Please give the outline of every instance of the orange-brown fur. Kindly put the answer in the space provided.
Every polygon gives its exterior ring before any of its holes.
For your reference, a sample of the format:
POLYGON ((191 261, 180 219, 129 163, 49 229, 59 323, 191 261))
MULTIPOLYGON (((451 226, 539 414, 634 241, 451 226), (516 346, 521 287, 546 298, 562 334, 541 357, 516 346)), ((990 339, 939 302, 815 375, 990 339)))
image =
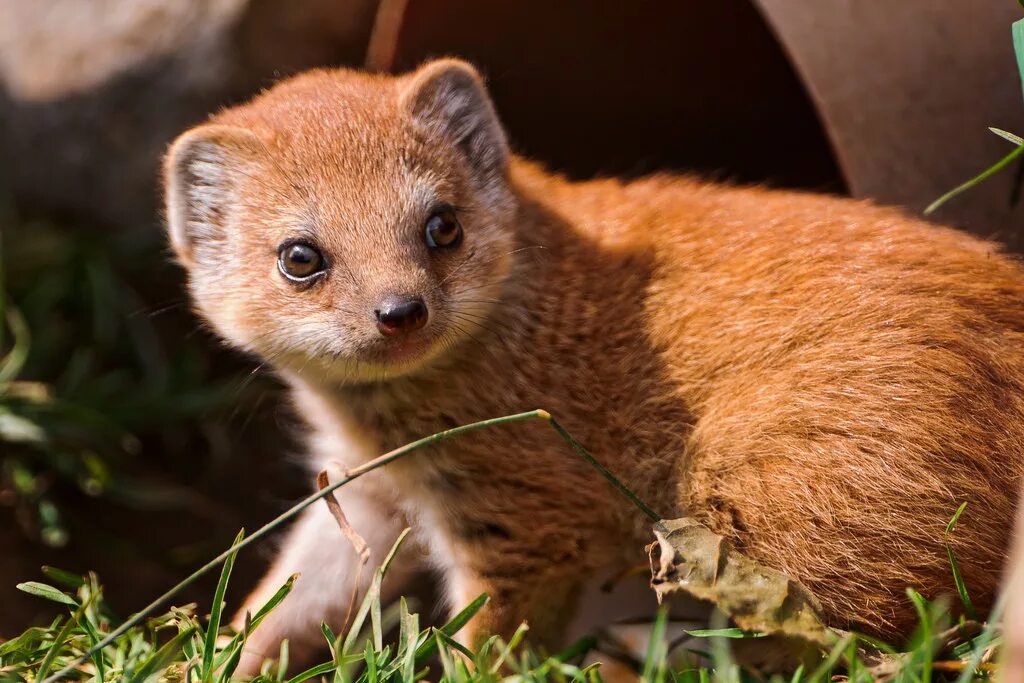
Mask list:
MULTIPOLYGON (((247 105, 225 111, 175 144, 167 161, 171 231, 199 310, 230 343, 263 357, 290 383, 310 429, 315 467, 336 459, 349 465, 446 427, 538 407, 546 408, 663 517, 691 515, 733 539, 744 552, 805 582, 821 600, 832 624, 887 635, 906 631, 915 618, 904 589, 911 585, 930 597, 953 593, 943 542, 943 527, 961 502, 969 502, 953 544, 973 598, 984 609, 999 582, 1024 457, 1024 270, 992 244, 867 203, 800 193, 720 186, 677 176, 571 183, 506 152, 490 103, 470 67, 447 60, 400 78, 321 70, 284 82, 247 105), (432 350, 419 361, 388 363, 369 312, 380 295, 398 290, 422 292, 432 310, 432 350), (309 232, 333 262, 324 280, 301 292, 276 272, 277 244, 296 231, 309 232), (425 214, 424 191, 457 206, 467 241, 451 254, 429 254, 418 236, 425 214), (467 153, 444 120, 457 114, 477 127, 467 153)), ((543 424, 527 423, 478 433, 431 447, 374 475, 365 492, 341 495, 386 542, 407 518, 432 562, 444 572, 456 606, 487 590, 493 601, 475 622, 474 631, 508 632, 526 618, 536 640, 558 641, 583 580, 594 573, 643 561, 649 524, 543 424)), ((265 627, 259 647, 270 653, 279 637, 312 643, 319 618, 337 619, 349 596, 335 592, 353 567, 330 570, 332 591, 293 599, 305 607, 265 627)), ((324 544, 340 554, 345 542, 312 523, 289 540, 292 556, 324 563, 311 546, 324 544)), ((249 608, 297 566, 287 550, 249 608)))

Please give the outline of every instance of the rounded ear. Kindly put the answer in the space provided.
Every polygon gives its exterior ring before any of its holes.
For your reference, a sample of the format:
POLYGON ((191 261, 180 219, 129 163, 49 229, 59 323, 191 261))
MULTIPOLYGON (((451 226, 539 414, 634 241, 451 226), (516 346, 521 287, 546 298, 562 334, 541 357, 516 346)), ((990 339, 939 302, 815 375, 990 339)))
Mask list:
POLYGON ((403 104, 414 119, 434 134, 448 140, 459 148, 477 171, 487 179, 503 178, 506 172, 509 152, 505 134, 479 73, 469 63, 455 59, 442 59, 430 62, 413 73, 401 96, 403 104))
POLYGON ((263 150, 262 143, 249 130, 225 125, 203 125, 185 132, 173 142, 165 156, 163 169, 167 228, 171 243, 180 262, 191 269, 203 253, 212 253, 227 240, 226 223, 232 205, 237 202, 237 191, 242 179, 256 163, 263 150))

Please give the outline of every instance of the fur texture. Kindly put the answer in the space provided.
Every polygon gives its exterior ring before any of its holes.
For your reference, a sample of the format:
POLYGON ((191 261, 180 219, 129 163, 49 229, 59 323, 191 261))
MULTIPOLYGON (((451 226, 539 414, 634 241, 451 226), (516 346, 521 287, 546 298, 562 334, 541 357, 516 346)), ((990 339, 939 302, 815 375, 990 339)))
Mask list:
MULTIPOLYGON (((538 407, 547 408, 651 506, 665 516, 692 515, 735 541, 744 552, 805 582, 822 600, 832 625, 892 636, 915 621, 906 586, 933 597, 954 592, 942 541, 944 525, 962 501, 970 502, 953 544, 973 597, 983 609, 990 604, 1003 563, 1024 454, 1024 271, 993 244, 862 202, 797 193, 713 185, 678 176, 571 183, 511 154, 480 79, 469 65, 444 59, 400 78, 321 70, 291 80, 183 135, 166 157, 169 228, 199 311, 229 343, 272 364, 293 388, 297 407, 309 424, 313 468, 335 460, 350 466, 421 436, 467 422, 538 407), (407 339, 384 338, 373 325, 375 302, 393 293, 421 295, 431 312, 427 326, 407 339), (298 236, 319 248, 329 268, 315 283, 297 286, 278 272, 278 245, 298 236), (437 205, 453 206, 465 233, 459 248, 433 252, 423 244, 423 224, 437 205)), ((586 578, 643 561, 649 525, 542 424, 525 424, 483 432, 432 447, 342 491, 343 504, 379 559, 406 520, 413 525, 425 557, 443 573, 452 603, 459 606, 486 590, 493 599, 469 633, 508 632, 526 618, 536 641, 556 644, 586 578)), ((354 578, 352 552, 321 509, 299 524, 267 579, 246 607, 252 610, 294 570, 305 573, 292 595, 254 635, 253 650, 272 653, 283 636, 296 648, 316 641, 320 619, 339 620, 354 578)))

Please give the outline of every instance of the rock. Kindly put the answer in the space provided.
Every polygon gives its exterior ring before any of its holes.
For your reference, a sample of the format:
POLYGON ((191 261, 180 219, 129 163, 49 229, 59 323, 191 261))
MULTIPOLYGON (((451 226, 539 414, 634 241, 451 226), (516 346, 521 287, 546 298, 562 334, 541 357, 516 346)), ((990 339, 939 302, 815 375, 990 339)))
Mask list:
POLYGON ((118 228, 150 227, 158 217, 157 171, 164 147, 176 134, 218 109, 248 96, 275 79, 314 66, 362 63, 376 9, 376 0, 304 0, 300 4, 266 0, 97 0, 85 4, 77 0, 8 0, 0 30, 0 158, 5 159, 0 178, 22 205, 118 228))

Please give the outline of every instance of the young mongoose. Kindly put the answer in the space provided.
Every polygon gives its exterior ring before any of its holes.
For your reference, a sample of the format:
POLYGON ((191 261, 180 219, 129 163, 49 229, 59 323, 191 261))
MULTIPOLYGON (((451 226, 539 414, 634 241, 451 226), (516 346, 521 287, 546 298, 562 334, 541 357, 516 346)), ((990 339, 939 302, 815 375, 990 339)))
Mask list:
MULTIPOLYGON (((1024 270, 990 243, 863 202, 792 192, 722 186, 667 174, 631 181, 570 182, 512 154, 479 74, 462 61, 440 60, 398 77, 334 70, 301 74, 183 134, 170 148, 165 164, 168 232, 199 312, 228 343, 263 360, 287 382, 306 424, 313 468, 352 466, 416 438, 464 423, 539 407, 551 412, 654 510, 666 517, 690 515, 733 540, 743 552, 804 582, 821 600, 831 624, 891 637, 915 621, 908 585, 933 598, 954 590, 943 542, 943 528, 962 501, 969 502, 952 544, 975 603, 987 608, 1000 579, 1024 456, 1024 270)), ((643 562, 650 524, 542 423, 520 423, 440 443, 340 489, 342 505, 379 560, 408 522, 422 551, 395 563, 399 575, 423 558, 442 573, 450 605, 460 607, 484 591, 492 598, 462 637, 509 632, 526 619, 534 642, 557 645, 586 579, 643 562)), ((296 524, 272 570, 241 611, 254 610, 295 571, 302 574, 292 594, 252 636, 250 657, 272 653, 286 636, 293 651, 320 643, 320 620, 340 625, 356 574, 356 557, 324 507, 315 506, 296 524)))

